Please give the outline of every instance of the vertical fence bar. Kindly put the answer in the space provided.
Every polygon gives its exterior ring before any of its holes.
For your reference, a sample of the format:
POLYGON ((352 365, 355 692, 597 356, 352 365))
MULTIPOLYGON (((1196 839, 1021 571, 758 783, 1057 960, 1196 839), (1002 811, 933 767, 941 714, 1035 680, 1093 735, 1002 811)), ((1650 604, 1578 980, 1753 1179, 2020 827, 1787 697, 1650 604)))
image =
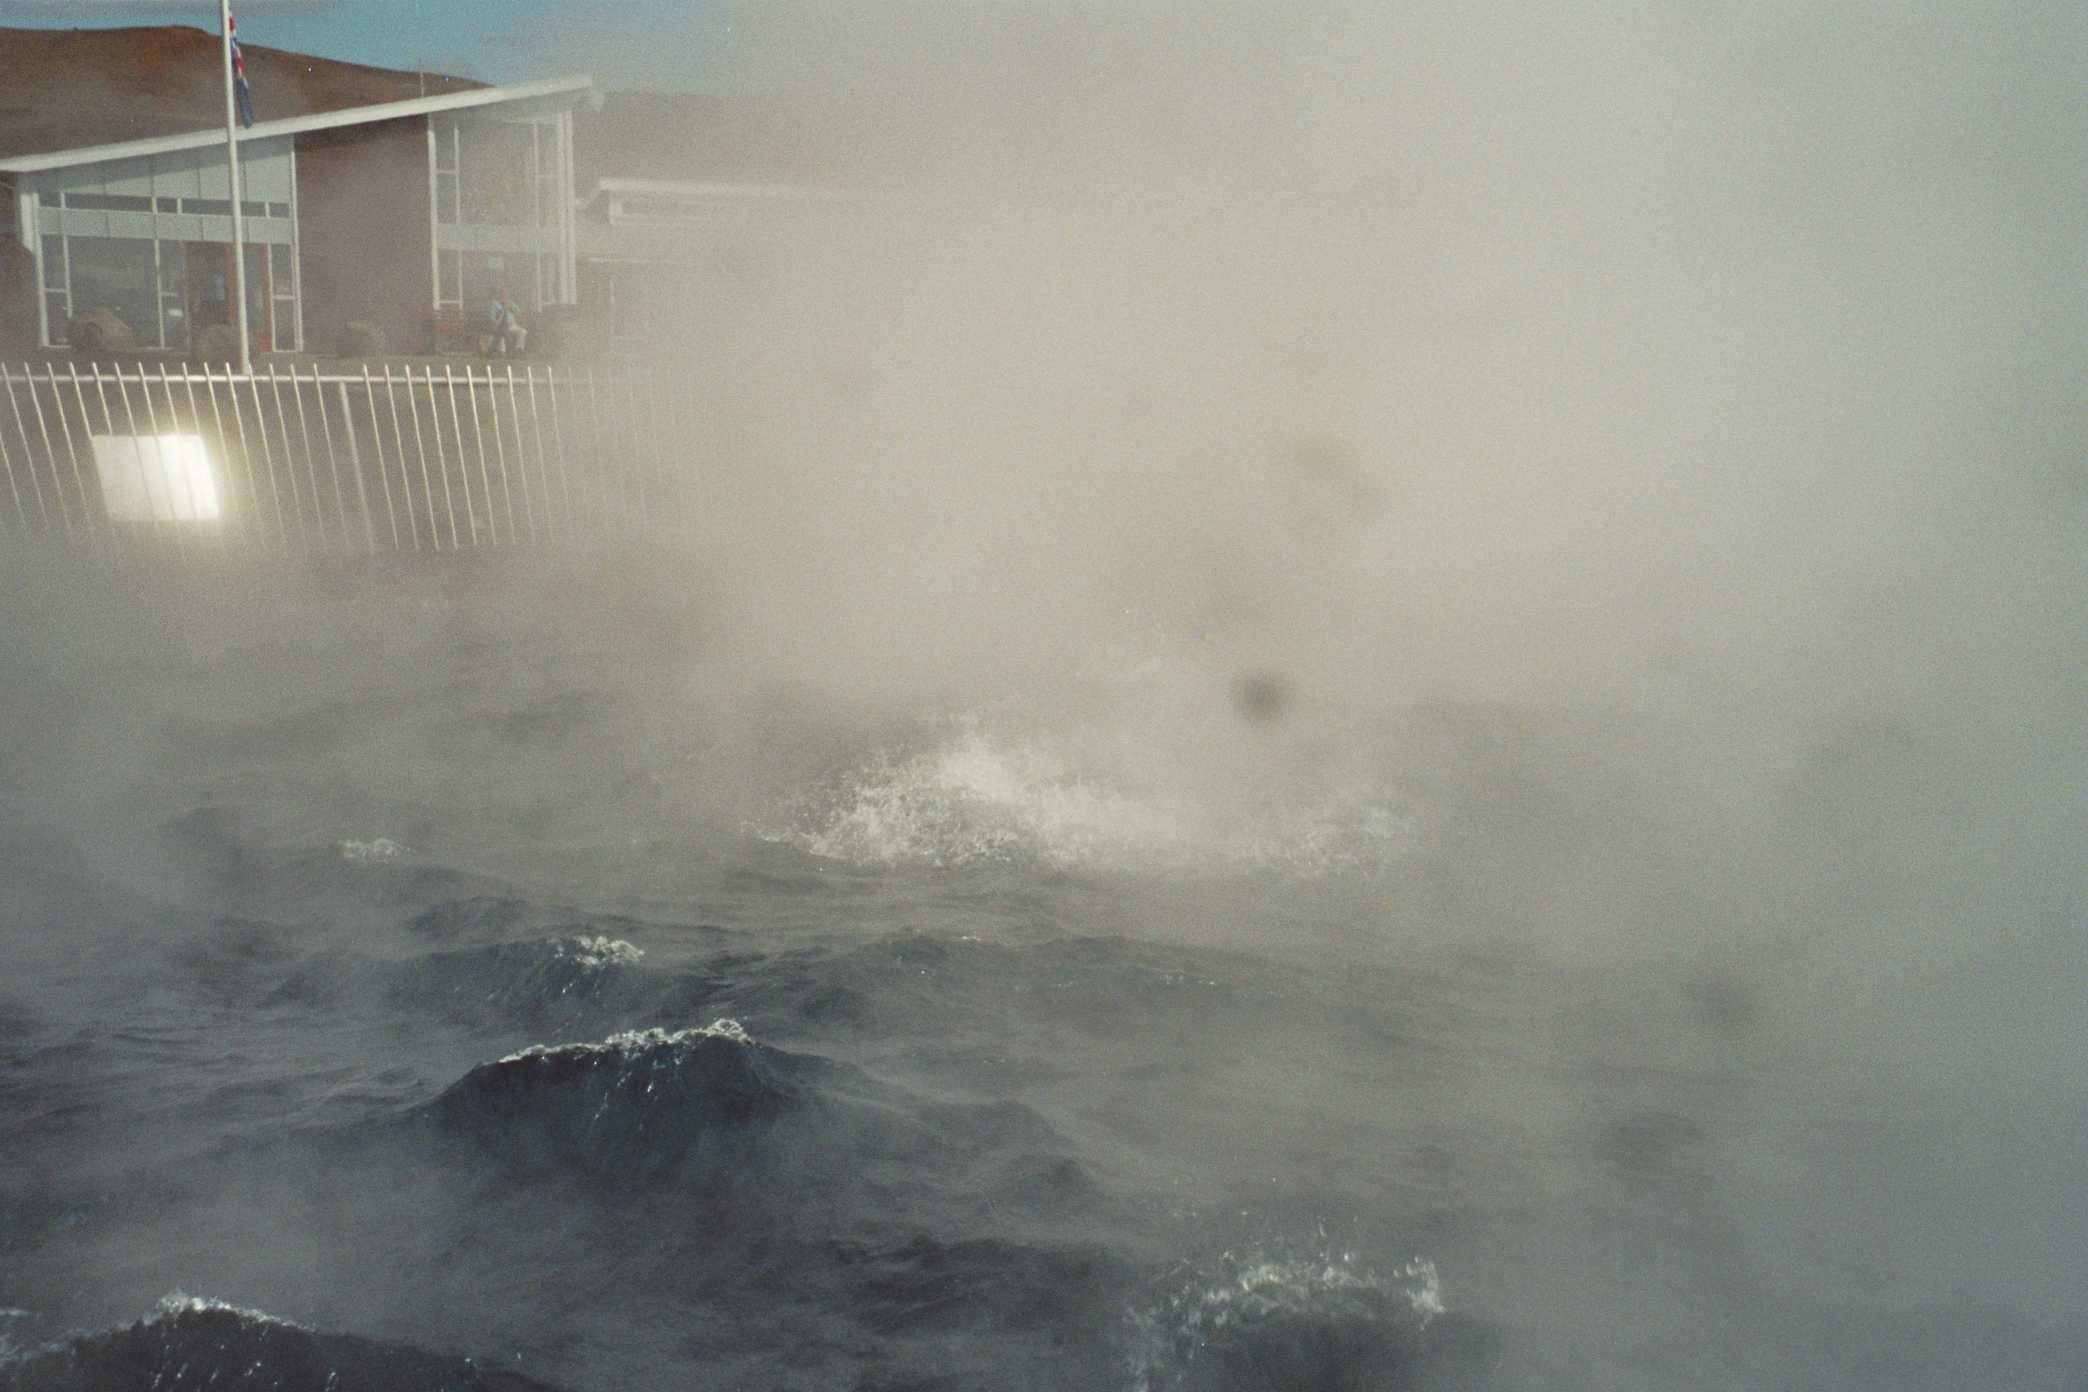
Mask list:
POLYGON ((594 529, 598 536, 603 529, 601 520, 602 494, 609 477, 607 452, 602 441, 595 367, 591 363, 587 369, 589 413, 589 434, 592 489, 589 496, 589 510, 594 529))
MULTIPOLYGON (((125 408, 127 432, 134 442, 138 435, 136 418, 120 365, 112 365, 111 371, 119 391, 119 396, 125 408)), ((186 539, 178 528, 173 528, 173 548, 178 560, 185 562, 187 558, 186 539)), ((164 548, 166 530, 155 525, 156 519, 145 523, 164 548)), ((161 488, 168 498, 171 512, 171 490, 167 488, 162 468, 161 488)), ((103 396, 105 419, 113 435, 114 431, 113 418, 106 415, 106 400, 103 396)), ((94 373, 99 391, 101 380, 99 364, 94 364, 94 373)), ((141 483, 145 482, 141 457, 140 462, 141 483)), ((140 364, 140 377, 142 385, 143 368, 140 364)), ((149 483, 146 490, 150 498, 149 483)))
MULTIPOLYGON (((41 482, 36 471, 32 469, 30 473, 31 486, 43 532, 47 536, 53 532, 49 510, 45 503, 41 482)), ((54 456, 52 460, 52 479, 54 492, 57 486, 57 473, 54 456)))
MULTIPOLYGON (((230 364, 226 367, 225 396, 231 411, 240 451, 254 494, 254 522, 256 535, 261 539, 263 552, 269 551, 266 517, 259 505, 261 500, 253 450, 245 429, 244 416, 230 364)), ((258 393, 256 393, 257 423, 263 442, 263 468, 270 486, 269 492, 270 510, 275 520, 274 551, 287 555, 288 547, 285 522, 272 461, 266 447, 265 424, 260 415, 258 393)), ((217 409, 216 384, 206 363, 203 368, 205 387, 217 409)))
MULTIPOLYGON (((70 433, 65 438, 65 458, 73 467, 73 497, 79 498, 79 530, 85 534, 95 529, 87 523, 95 512, 88 504, 88 479, 79 466, 79 451, 75 451, 70 433)), ((43 448, 50 453, 50 487, 53 493, 65 493, 65 481, 58 477, 58 452, 50 448, 50 437, 46 431, 43 448)), ((50 405, 58 408, 58 375, 50 373, 50 405)), ((42 409, 38 409, 38 429, 45 423, 42 409)), ((28 402, 35 406, 35 390, 31 389, 28 402)), ((65 420, 65 411, 58 411, 58 419, 65 420)), ((102 524, 109 522, 104 508, 102 524)))
MULTIPOLYGON (((358 500, 362 518, 367 550, 371 555, 376 553, 373 523, 359 456, 359 448, 352 418, 352 408, 347 394, 345 377, 336 377, 336 384, 343 420, 343 426, 352 474, 357 486, 358 500)), ((398 549, 395 522, 393 526, 394 549, 398 549)), ((315 381, 318 375, 315 366, 315 381)))
POLYGON ((314 394, 313 408, 319 427, 319 438, 325 449, 333 491, 333 508, 343 552, 353 553, 350 523, 345 489, 340 476, 337 453, 334 447, 333 432, 330 427, 322 380, 317 365, 314 363, 314 394))
MULTIPOLYGON (((214 428, 219 456, 224 459, 227 478, 231 473, 230 442, 225 433, 222 412, 205 367, 205 392, 212 407, 214 428)), ((240 452, 240 462, 245 472, 248 498, 246 513, 253 517, 258 541, 262 550, 266 551, 265 539, 258 526, 260 516, 259 497, 250 461, 243 448, 240 452)), ((192 417, 200 434, 201 418, 195 390, 196 369, 184 366, 183 375, 192 417)), ((220 520, 220 549, 229 545, 229 527, 221 501, 220 520)))
MULTIPOLYGON (((138 381, 141 396, 148 412, 148 421, 156 447, 160 452, 160 480, 167 502, 167 528, 174 536, 178 553, 186 561, 188 535, 178 521, 178 504, 164 449, 165 437, 159 427, 157 411, 151 394, 145 365, 141 360, 138 364, 138 381)), ((134 440, 137 436, 135 416, 119 363, 113 368, 134 440)), ((183 470, 183 489, 193 513, 195 509, 195 496, 183 470)))
POLYGON ((638 519, 637 533, 642 536, 648 531, 654 519, 653 487, 639 444, 637 371, 628 371, 622 377, 623 409, 617 414, 622 442, 621 451, 628 460, 635 491, 638 519))
MULTIPOLYGON (((560 475, 567 517, 568 534, 574 533, 579 524, 571 488, 572 458, 568 448, 564 429, 566 410, 558 397, 558 377, 555 370, 546 376, 551 408, 553 434, 560 465, 560 475)), ((574 409, 577 413, 577 399, 569 390, 568 395, 574 402, 574 409)), ((573 419, 577 429, 577 414, 573 419)), ((583 486, 583 504, 585 499, 583 486)))
MULTIPOLYGON (((515 520, 514 499, 498 407, 499 395, 492 364, 487 364, 486 395, 495 447, 495 455, 502 481, 502 493, 508 519, 508 539, 511 546, 519 539, 515 520)), ((476 423, 477 405, 474 396, 474 414, 476 423)))
MULTIPOLYGON (((313 447, 301 387, 294 364, 291 364, 292 400, 296 408, 298 422, 303 443, 307 490, 312 498, 312 530, 317 533, 318 549, 322 554, 329 550, 325 510, 321 503, 315 451, 313 447)), ((286 447, 286 457, 289 461, 295 489, 295 453, 291 450, 287 431, 288 419, 286 414, 283 421, 286 447)), ((275 364, 271 363, 270 369, 273 386, 280 406, 280 378, 275 364)))
MULTIPOLYGON (((165 362, 161 363, 162 377, 160 394, 165 398, 168 409, 165 430, 162 429, 153 393, 146 375, 145 364, 141 361, 139 368, 141 395, 145 401, 153 432, 159 444, 162 471, 166 472, 167 440, 180 434, 180 417, 174 400, 170 372, 165 362)), ((194 481, 186 468, 179 470, 183 490, 187 495, 191 513, 200 521, 200 509, 194 481)), ((206 539, 215 542, 215 549, 222 553, 225 548, 222 527, 198 533, 198 551, 206 550, 206 539)), ((224 503, 222 497, 219 501, 219 510, 222 517, 224 503)), ((173 525, 180 527, 179 518, 173 520, 173 525)), ((173 489, 170 481, 169 493, 171 498, 173 489)), ((197 427, 200 439, 200 422, 197 427)))
MULTIPOLYGON (((403 366, 405 381, 405 392, 411 418, 415 427, 415 454, 421 469, 423 480, 423 498, 430 522, 431 545, 434 550, 440 551, 440 533, 436 521, 432 485, 426 466, 425 449, 422 442, 419 416, 412 386, 410 363, 403 366)), ((405 449, 403 422, 397 415, 397 389, 391 386, 391 366, 387 364, 385 370, 388 389, 391 395, 396 426, 395 435, 399 442, 402 464, 402 476, 405 480, 406 490, 411 496, 411 476, 404 463, 405 449)))
MULTIPOLYGON (((562 503, 564 534, 569 537, 572 530, 572 511, 562 440, 559 430, 555 369, 547 366, 545 373, 546 394, 550 399, 553 424, 553 447, 556 451, 559 481, 559 493, 562 503)), ((546 446, 536 390, 535 373, 533 367, 530 374, 530 398, 533 425, 538 443, 539 456, 544 462, 546 471, 547 515, 551 512, 549 471, 552 454, 546 446)))
MULTIPOLYGON (((406 467, 403 430, 397 407, 397 394, 392 382, 391 365, 387 362, 384 366, 386 398, 394 429, 394 441, 400 465, 402 490, 406 498, 410 536, 414 552, 418 553, 421 549, 416 516, 413 509, 410 476, 406 467)), ((373 431, 376 432, 374 394, 371 399, 373 431)), ((365 381, 369 380, 365 363, 365 381)))
POLYGON ((675 481, 675 516, 682 525, 687 525, 692 515, 693 478, 696 471, 693 450, 693 436, 688 423, 690 394, 685 385, 684 390, 668 393, 663 408, 663 427, 665 438, 671 442, 670 452, 675 481))
MULTIPOLYGON (((65 536, 70 541, 74 539, 71 517, 71 510, 66 501, 61 477, 53 459, 50 482, 52 495, 57 505, 59 516, 65 536)), ((39 502, 41 506, 41 496, 39 487, 39 502)))
MULTIPOLYGON (((428 467, 427 449, 422 434, 418 398, 413 386, 410 365, 403 366, 409 407, 416 434, 416 451, 419 457, 429 512, 434 549, 440 551, 440 532, 434 510, 435 498, 428 467)), ((448 516, 452 551, 459 550, 454 509, 447 473, 442 474, 445 508, 448 516)), ((427 369, 432 417, 436 416, 435 424, 438 446, 440 438, 439 416, 435 411, 432 383, 432 367, 427 369)))
MULTIPOLYGON (((307 555, 312 554, 312 545, 297 477, 293 452, 288 431, 288 416, 282 403, 279 378, 275 364, 271 362, 268 366, 270 379, 270 400, 274 403, 276 431, 285 448, 284 471, 288 477, 292 496, 292 512, 297 524, 300 553, 307 555)), ((262 436, 264 452, 269 458, 272 479, 274 474, 272 446, 269 441, 267 410, 261 396, 258 371, 250 371, 247 375, 256 408, 258 428, 262 436)))
POLYGON ((603 458, 613 471, 606 478, 616 491, 620 520, 628 534, 635 535, 639 522, 630 462, 623 445, 622 412, 618 404, 618 378, 610 376, 603 381, 603 396, 606 409, 603 427, 603 458))
POLYGON ((664 518, 671 520, 680 514, 675 504, 680 494, 678 461, 673 451, 674 441, 666 426, 667 422, 661 404, 657 371, 646 373, 644 377, 652 455, 656 466, 653 474, 655 485, 655 522, 664 518))
MULTIPOLYGON (((521 482, 526 530, 529 539, 533 544, 537 538, 533 498, 530 482, 527 451, 521 427, 518 405, 518 392, 513 372, 513 366, 510 362, 505 369, 505 393, 510 409, 509 414, 517 447, 516 456, 516 469, 521 482)), ((495 408, 496 429, 500 429, 496 397, 495 408)))
MULTIPOLYGON (((242 456, 241 464, 245 471, 246 503, 238 506, 231 484, 233 473, 232 463, 213 395, 212 400, 217 443, 216 453, 224 462, 225 486, 220 489, 219 512, 214 527, 216 548, 221 555, 229 554, 233 547, 232 529, 235 518, 242 519, 258 510, 251 470, 242 456)), ((199 441, 204 438, 200 410, 196 400, 194 370, 184 364, 182 374, 189 407, 189 418, 199 441)), ((169 368, 163 365, 162 375, 171 417, 177 413, 169 368)))
MULTIPOLYGON (((148 424, 159 461, 160 482, 165 490, 168 514, 165 520, 175 536, 178 547, 186 558, 188 535, 180 524, 179 510, 181 499, 176 498, 176 487, 166 450, 167 432, 163 431, 147 374, 147 366, 142 360, 137 364, 140 395, 148 414, 148 424)), ((197 511, 196 493, 186 469, 180 469, 182 493, 192 514, 197 511)), ((114 370, 125 402, 127 417, 131 420, 133 438, 137 439, 135 420, 119 364, 114 370)), ((141 468, 143 451, 139 449, 141 468)))
MULTIPOLYGON (((456 392, 455 367, 445 362, 445 377, 453 435, 456 445, 458 461, 458 474, 464 496, 466 515, 475 548, 480 544, 478 514, 470 486, 469 465, 466 459, 456 392)), ((490 534, 490 496, 488 502, 490 534)))
MULTIPOLYGON (((16 432, 22 443, 25 466, 34 481, 34 457, 29 445, 29 439, 14 392, 13 377, 10 369, 0 366, 0 380, 5 382, 10 409, 16 424, 16 432)), ((9 487, 15 513, 17 530, 27 532, 28 520, 23 504, 11 453, 5 456, 9 487)), ((28 367, 25 363, 25 380, 28 376, 28 367)))
MULTIPOLYGON (((477 395, 475 371, 471 364, 465 364, 466 389, 474 425, 474 437, 485 503, 490 545, 500 545, 500 533, 498 523, 498 511, 494 501, 477 395)), ((510 504, 510 522, 512 525, 512 509, 510 504)), ((488 373, 490 382, 491 372, 489 364, 488 373)))
MULTIPOLYGON (((86 489, 80 462, 80 451, 72 433, 70 419, 61 396, 55 367, 47 370, 51 390, 53 410, 59 419, 60 432, 65 441, 72 470, 84 497, 86 489)), ((50 460, 54 478, 57 472, 56 454, 43 413, 41 403, 32 386, 31 399, 50 460)), ((87 431, 87 418, 84 391, 78 377, 76 365, 69 365, 71 381, 83 431, 87 431)), ((112 538, 116 535, 115 522, 108 516, 105 498, 101 515, 104 534, 112 538)), ((91 431, 89 449, 91 453, 91 431)))
MULTIPOLYGON (((113 435, 117 429, 107 400, 105 385, 98 361, 89 364, 96 391, 96 402, 100 409, 103 433, 113 435)), ((147 524, 146 529, 153 542, 154 549, 162 554, 167 551, 166 539, 154 528, 147 524)), ((91 449, 94 435, 91 421, 86 419, 83 409, 83 426, 88 436, 91 449)))
MULTIPOLYGON (((493 374, 493 363, 487 363, 487 415, 493 416, 493 458, 501 467, 501 499, 507 503, 507 546, 516 545, 522 536, 516 525, 516 492, 512 478, 507 471, 507 438, 501 434, 501 391, 493 374)), ((478 399, 472 396, 472 413, 478 413, 478 399)), ((524 508, 528 503, 528 495, 524 494, 524 508)))

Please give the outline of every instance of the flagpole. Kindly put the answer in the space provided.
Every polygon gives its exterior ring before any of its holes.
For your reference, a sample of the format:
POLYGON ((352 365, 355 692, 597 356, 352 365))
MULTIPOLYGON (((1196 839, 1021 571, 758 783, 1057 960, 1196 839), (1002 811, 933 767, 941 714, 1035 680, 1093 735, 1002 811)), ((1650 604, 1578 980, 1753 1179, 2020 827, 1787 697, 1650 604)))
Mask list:
POLYGON ((233 246, 233 285, 237 308, 236 321, 238 331, 240 372, 244 375, 251 375, 250 346, 244 248, 244 226, 241 182, 237 146, 237 114, 234 90, 232 19, 229 0, 220 0, 225 112, 233 246))

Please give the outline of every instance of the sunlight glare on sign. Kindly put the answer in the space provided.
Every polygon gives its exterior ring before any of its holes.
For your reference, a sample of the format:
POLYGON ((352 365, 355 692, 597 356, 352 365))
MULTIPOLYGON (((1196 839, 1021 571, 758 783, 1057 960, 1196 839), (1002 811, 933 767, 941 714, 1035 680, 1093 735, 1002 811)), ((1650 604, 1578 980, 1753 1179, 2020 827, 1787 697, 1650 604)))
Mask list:
POLYGON ((219 495, 203 438, 190 435, 126 436, 95 435, 92 440, 95 463, 108 515, 113 521, 183 521, 215 519, 220 516, 219 495))

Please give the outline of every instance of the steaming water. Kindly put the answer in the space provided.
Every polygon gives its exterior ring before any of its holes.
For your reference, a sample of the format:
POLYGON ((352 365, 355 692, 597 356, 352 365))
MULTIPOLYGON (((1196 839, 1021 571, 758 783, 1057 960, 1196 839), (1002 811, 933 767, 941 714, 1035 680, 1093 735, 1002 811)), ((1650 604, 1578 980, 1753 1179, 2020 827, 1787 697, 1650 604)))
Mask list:
MULTIPOLYGON (((1438 707, 1372 723, 1198 686, 1162 654, 1098 658, 1104 679, 1079 699, 930 701, 874 715, 731 687, 662 628, 550 627, 463 574, 335 577, 255 608, 204 585, 144 614, 119 579, 15 608, 7 682, 6 980, 0 987, 0 1317, 10 1386, 335 1386, 795 1389, 2082 1388, 2082 1093, 2059 1079, 2030 1097, 1929 1069, 1898 1027, 1870 1049, 1821 1000, 1873 976, 1822 965, 1863 940, 1745 933, 1739 905, 1692 898, 1650 856, 1616 772, 1637 736, 1570 713, 1438 707), (1614 930, 1557 942, 1562 919, 1614 930)), ((1786 790, 1797 844, 1861 843, 1868 809, 1951 775, 1907 736, 1856 732, 1786 790)), ((1864 885, 1755 885, 1792 922, 1862 921, 1864 885)))

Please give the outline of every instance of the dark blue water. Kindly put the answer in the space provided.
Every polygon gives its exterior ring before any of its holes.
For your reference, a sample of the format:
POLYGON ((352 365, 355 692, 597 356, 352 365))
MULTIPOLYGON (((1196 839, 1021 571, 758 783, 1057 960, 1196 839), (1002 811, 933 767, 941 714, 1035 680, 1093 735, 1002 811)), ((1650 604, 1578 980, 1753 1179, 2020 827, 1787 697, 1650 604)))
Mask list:
POLYGON ((795 690, 735 688, 682 613, 565 613, 511 576, 409 571, 144 587, 116 575, 17 587, 6 656, 0 1131, 0 1386, 31 1388, 971 1389, 2080 1388, 2085 1106, 2078 1082, 2012 1090, 1902 1047, 1907 1021, 1869 1029, 1902 994, 1842 960, 1877 950, 1859 929, 1914 873, 1898 800, 1951 773, 1947 759, 1859 730, 1787 784, 1781 880, 1684 874, 1646 768, 1656 738, 1610 717, 1473 705, 1318 718, 1253 689, 1192 738, 1209 704, 1149 653, 1091 692, 973 694, 869 709, 795 690), (1877 873, 1818 875, 1826 855, 1877 873))

